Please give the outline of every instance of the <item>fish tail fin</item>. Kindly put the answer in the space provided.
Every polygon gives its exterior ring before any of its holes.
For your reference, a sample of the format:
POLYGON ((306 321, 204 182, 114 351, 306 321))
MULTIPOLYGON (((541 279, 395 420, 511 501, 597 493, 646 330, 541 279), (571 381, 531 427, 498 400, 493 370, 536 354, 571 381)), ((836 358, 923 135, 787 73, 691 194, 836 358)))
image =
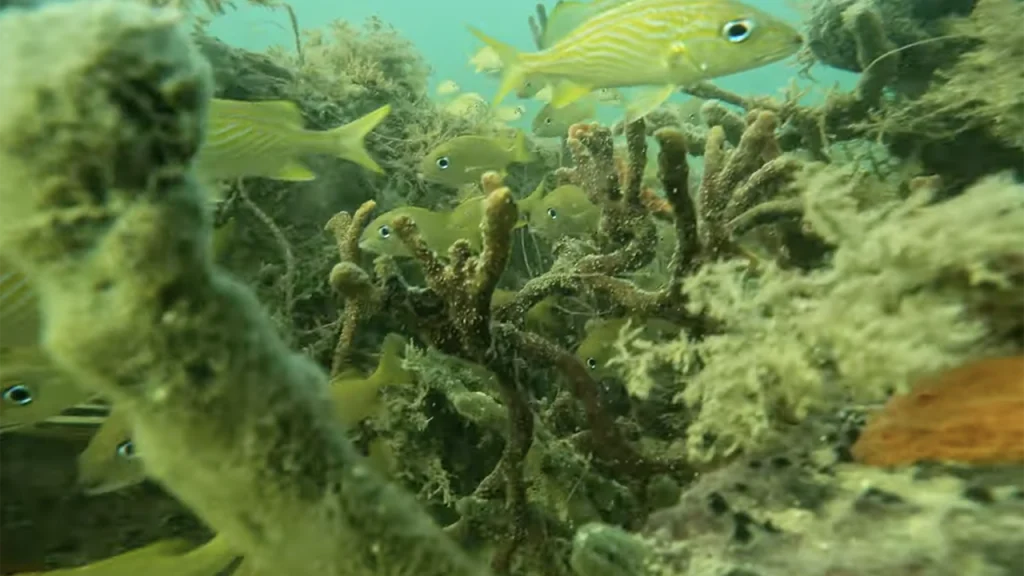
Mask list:
POLYGON ((188 572, 199 573, 219 573, 229 566, 240 554, 233 549, 223 535, 217 534, 212 539, 188 552, 183 558, 190 566, 188 572))
POLYGON ((526 137, 525 132, 518 129, 512 147, 513 161, 517 163, 528 163, 534 160, 533 153, 530 151, 526 137))
POLYGON ((389 333, 384 339, 377 368, 371 378, 382 385, 389 385, 411 383, 411 373, 402 367, 402 355, 406 346, 406 338, 394 333, 389 333))
POLYGON ((469 31, 477 38, 495 51, 504 65, 501 81, 499 88, 492 102, 492 107, 497 107, 509 93, 520 90, 525 83, 527 74, 523 66, 520 53, 515 47, 490 37, 474 27, 469 27, 469 31))
POLYGON ((331 131, 331 136, 335 138, 337 145, 336 155, 378 173, 384 173, 382 169, 366 150, 364 140, 366 136, 370 132, 390 114, 391 105, 385 105, 349 123, 331 131))

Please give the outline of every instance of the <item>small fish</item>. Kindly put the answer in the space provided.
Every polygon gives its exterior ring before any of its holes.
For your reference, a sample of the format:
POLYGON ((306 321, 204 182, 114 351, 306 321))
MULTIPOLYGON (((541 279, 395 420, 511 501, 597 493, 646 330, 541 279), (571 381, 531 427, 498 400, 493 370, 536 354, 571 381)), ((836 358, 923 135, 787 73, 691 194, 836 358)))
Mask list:
MULTIPOLYGON (((98 495, 116 491, 143 482, 146 478, 143 462, 136 450, 131 434, 131 427, 124 413, 115 408, 107 418, 78 458, 78 469, 77 485, 86 495, 98 495)), ((397 334, 389 334, 385 338, 376 370, 370 375, 365 377, 351 372, 342 374, 331 380, 331 395, 336 412, 343 425, 348 428, 373 415, 379 408, 379 391, 383 386, 410 383, 412 375, 401 367, 401 356, 407 341, 397 334)))
POLYGON ((83 452, 77 458, 77 485, 86 495, 97 495, 111 492, 143 482, 146 476, 142 461, 137 452, 132 437, 130 424, 124 413, 115 408, 96 432, 83 452))
POLYGON ((447 253, 452 244, 461 239, 468 241, 473 249, 479 252, 482 240, 479 227, 483 214, 485 196, 477 196, 463 201, 450 212, 432 211, 426 208, 411 206, 403 206, 382 214, 369 223, 362 233, 359 243, 360 249, 374 254, 389 255, 395 257, 411 257, 411 253, 393 231, 393 221, 400 216, 407 216, 416 223, 420 235, 430 249, 442 255, 447 253))
POLYGON ((476 73, 480 73, 492 75, 500 74, 503 67, 503 63, 495 50, 489 46, 484 45, 469 60, 469 64, 473 66, 476 73))
MULTIPOLYGON (((450 212, 432 211, 423 207, 407 206, 400 207, 382 214, 369 223, 360 237, 359 248, 373 254, 404 258, 412 255, 393 230, 393 221, 400 216, 407 216, 416 223, 420 236, 431 250, 441 255, 446 255, 450 247, 458 240, 466 240, 473 251, 478 252, 483 247, 480 226, 484 214, 486 195, 478 195, 464 200, 450 212)), ((525 221, 521 220, 515 227, 525 226, 525 221)))
POLYGON ((595 117, 597 110, 595 97, 585 97, 561 108, 554 108, 550 103, 545 105, 532 120, 532 130, 534 135, 538 137, 550 138, 567 136, 569 128, 574 124, 588 120, 595 117))
POLYGON ((625 96, 623 95, 621 91, 613 88, 600 88, 593 92, 601 103, 612 105, 621 105, 625 104, 626 100, 625 96))
POLYGON ((461 91, 460 87, 454 80, 445 80, 440 83, 436 89, 436 94, 439 96, 447 96, 455 94, 461 91))
POLYGON ((137 576, 141 574, 148 576, 215 576, 227 568, 239 555, 229 548, 224 537, 218 535, 203 545, 192 548, 188 542, 179 539, 163 540, 119 555, 82 566, 41 572, 23 573, 18 576, 137 576))
POLYGON ((87 442, 107 420, 110 412, 110 406, 99 402, 88 402, 74 405, 61 411, 58 415, 50 417, 29 427, 19 429, 18 433, 37 437, 46 437, 77 441, 81 439, 87 442))
POLYGON ((627 109, 627 120, 631 121, 643 116, 666 100, 678 86, 752 69, 793 55, 802 47, 803 39, 796 30, 778 18, 734 0, 633 0, 602 12, 588 19, 550 47, 534 53, 521 53, 514 47, 491 38, 474 28, 469 29, 477 38, 494 48, 505 65, 501 84, 494 98, 494 106, 529 80, 541 78, 556 85, 550 102, 554 107, 561 108, 597 89, 636 86, 655 87, 631 101, 627 109))
MULTIPOLYGON (((559 300, 557 296, 552 295, 545 298, 530 308, 527 312, 525 318, 525 324, 527 329, 533 332, 545 334, 557 334, 564 323, 560 321, 558 309, 559 300)), ((512 302, 517 292, 512 290, 496 289, 492 296, 492 307, 497 307, 512 302)))
POLYGON ((489 106, 484 98, 476 93, 473 92, 469 93, 461 94, 444 106, 443 110, 448 114, 461 118, 472 119, 484 116, 489 111, 489 106))
POLYGON ((521 85, 516 88, 516 96, 522 99, 537 98, 548 87, 548 83, 542 78, 544 77, 526 77, 523 81, 521 85))
POLYGON ((402 357, 406 344, 405 337, 392 333, 386 336, 382 345, 377 367, 373 373, 365 377, 350 373, 344 373, 332 379, 330 386, 331 395, 336 412, 343 425, 348 428, 375 414, 379 408, 379 392, 385 386, 412 383, 412 374, 402 367, 402 357))
POLYGON ((525 107, 520 105, 516 106, 510 106, 500 107, 494 110, 494 118, 500 122, 514 122, 522 118, 525 113, 525 107))
POLYGON ((572 184, 560 186, 546 195, 538 202, 532 205, 528 221, 530 231, 552 242, 565 237, 580 238, 596 232, 600 218, 600 208, 591 202, 582 188, 572 184))
POLYGON ((41 331, 41 322, 38 297, 27 277, 5 260, 0 259, 0 347, 8 348, 38 345, 41 331))
MULTIPOLYGON (((632 328, 638 327, 637 320, 628 318, 611 318, 603 319, 597 318, 587 323, 584 339, 580 343, 576 352, 576 357, 599 378, 612 377, 616 375, 614 371, 607 368, 608 361, 616 355, 616 346, 623 328, 630 322, 632 328)), ((676 325, 664 320, 652 318, 643 321, 642 339, 654 341, 665 340, 679 335, 680 328, 676 325)))
POLYGON ((455 188, 468 184, 479 183, 482 175, 489 171, 503 172, 511 163, 530 163, 534 157, 527 148, 525 134, 518 129, 513 137, 497 136, 460 136, 444 142, 428 153, 418 165, 419 174, 428 182, 446 185, 455 188))
POLYGON ((59 414, 66 409, 89 399, 92 394, 82 388, 54 364, 48 356, 39 346, 0 349, 0 431, 4 432, 36 424, 59 414))
POLYGON ((346 125, 328 131, 313 131, 303 128, 303 117, 298 107, 290 101, 268 101, 254 102, 214 99, 211 103, 205 140, 199 152, 196 162, 198 173, 205 178, 213 180, 246 177, 261 177, 286 181, 306 181, 315 179, 315 174, 298 159, 303 156, 319 154, 333 155, 350 161, 378 173, 383 171, 366 151, 363 140, 390 112, 390 106, 386 105, 346 125))

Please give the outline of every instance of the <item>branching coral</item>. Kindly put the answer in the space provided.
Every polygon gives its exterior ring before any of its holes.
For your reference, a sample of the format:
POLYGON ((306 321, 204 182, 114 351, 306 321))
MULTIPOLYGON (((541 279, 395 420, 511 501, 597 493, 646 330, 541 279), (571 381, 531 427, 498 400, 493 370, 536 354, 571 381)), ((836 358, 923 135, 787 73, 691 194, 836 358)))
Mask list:
POLYGON ((909 201, 895 199, 878 204, 870 182, 852 180, 840 173, 825 171, 807 181, 802 213, 806 227, 838 247, 830 268, 806 273, 769 268, 755 275, 747 266, 735 261, 704 267, 683 285, 693 311, 701 310, 720 323, 722 333, 668 343, 635 343, 622 361, 630 383, 640 393, 652 389, 657 366, 671 365, 681 399, 695 413, 688 437, 693 458, 717 458, 755 446, 787 422, 800 420, 813 408, 841 397, 858 402, 876 402, 890 390, 903 388, 908 380, 1000 347, 984 316, 973 304, 980 298, 990 298, 993 290, 1009 296, 1022 288, 1017 268, 1024 240, 1019 223, 1024 214, 1022 189, 1004 179, 986 180, 955 199, 932 205, 928 201, 935 187, 922 186, 909 201), (964 218, 986 225, 968 228, 961 224, 964 218), (857 198, 873 197, 865 206, 858 206, 857 198))
MULTIPOLYGON (((342 242, 342 262, 336 266, 331 283, 347 298, 346 327, 366 320, 364 303, 371 300, 422 340, 443 352, 485 366, 494 376, 501 402, 507 412, 504 452, 496 467, 473 492, 474 509, 493 499, 503 485, 509 519, 502 530, 507 533, 493 559, 493 567, 504 573, 512 565, 513 553, 526 544, 536 551, 545 549, 542 524, 530 503, 523 477, 526 458, 540 430, 548 437, 550 422, 537 422, 520 363, 554 370, 564 378, 572 395, 581 404, 588 431, 573 443, 594 457, 596 467, 615 471, 618 477, 644 480, 665 471, 686 475, 686 463, 645 455, 627 439, 603 403, 600 387, 583 364, 567 351, 522 327, 527 309, 553 293, 609 298, 625 309, 649 316, 664 312, 699 331, 700 317, 688 314, 678 291, 679 281, 690 265, 687 248, 681 248, 676 280, 663 290, 649 293, 616 276, 641 267, 653 258, 654 228, 641 197, 640 180, 647 160, 643 122, 629 128, 629 159, 616 167, 610 131, 594 125, 575 126, 569 143, 577 166, 561 176, 580 183, 602 209, 599 252, 568 262, 564 260, 550 272, 528 282, 511 301, 492 308, 492 295, 509 261, 513 228, 519 219, 510 191, 491 173, 481 183, 489 195, 481 227, 484 249, 474 256, 465 241, 456 242, 447 255, 435 254, 421 241, 414 220, 401 216, 392 223, 393 230, 412 252, 426 281, 426 288, 408 287, 388 258, 379 258, 372 277, 361 269, 346 240, 342 242)), ((674 191, 687 181, 687 168, 670 146, 664 147, 663 180, 674 191)), ((341 238, 352 238, 363 218, 338 215, 334 224, 351 223, 341 238)), ((668 200, 687 198, 677 213, 691 215, 695 212, 685 193, 674 193, 668 200)), ((685 223, 686 242, 697 233, 692 217, 685 223)), ((344 328, 341 348, 347 347, 354 328, 344 328)), ((468 396, 460 394, 458 402, 470 415, 475 413, 466 403, 468 396)), ((541 454, 551 450, 546 441, 541 454)), ((358 215, 371 208, 365 204, 358 215)))

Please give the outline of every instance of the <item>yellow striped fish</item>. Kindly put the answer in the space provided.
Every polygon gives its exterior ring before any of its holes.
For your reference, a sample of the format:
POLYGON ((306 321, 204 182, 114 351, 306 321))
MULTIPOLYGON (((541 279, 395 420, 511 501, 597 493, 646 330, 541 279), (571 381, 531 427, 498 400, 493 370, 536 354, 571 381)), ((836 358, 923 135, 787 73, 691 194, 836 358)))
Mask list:
POLYGON ((135 576, 142 574, 149 576, 213 576, 223 573, 239 556, 228 544, 223 536, 219 535, 197 547, 190 546, 186 541, 178 539, 163 540, 105 559, 81 566, 57 569, 42 572, 20 573, 20 576, 135 576))
POLYGON ((40 347, 34 346, 0 349, 0 433, 33 425, 60 414, 66 409, 89 399, 93 394, 82 388, 55 365, 40 347))
POLYGON ((350 161, 378 173, 383 171, 365 150, 363 139, 390 113, 390 106, 386 105, 346 125, 328 131, 314 131, 303 128, 303 117, 298 107, 290 101, 268 101, 254 102, 214 99, 210 105, 206 136, 196 161, 199 175, 210 180, 246 177, 260 177, 288 181, 305 181, 315 179, 315 174, 301 162, 300 157, 319 154, 333 155, 350 161))
POLYGON ((494 100, 495 106, 525 83, 542 79, 555 85, 550 104, 560 109, 597 89, 639 86, 657 87, 630 101, 626 120, 635 120, 663 103, 678 86, 752 69, 794 55, 804 42, 798 31, 778 18, 734 0, 634 0, 593 15, 549 48, 533 53, 521 53, 514 47, 494 39, 471 27, 470 32, 497 52, 504 64, 502 81, 494 100))

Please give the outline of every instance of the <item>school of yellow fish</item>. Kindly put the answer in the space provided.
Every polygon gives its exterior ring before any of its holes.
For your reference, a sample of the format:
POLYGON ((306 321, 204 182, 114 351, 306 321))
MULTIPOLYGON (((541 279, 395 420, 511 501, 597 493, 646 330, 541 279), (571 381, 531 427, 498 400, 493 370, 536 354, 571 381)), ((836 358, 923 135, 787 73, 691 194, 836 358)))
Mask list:
MULTIPOLYGON (((509 127, 524 117, 526 105, 499 106, 511 94, 544 104, 528 128, 535 138, 564 138, 572 125, 595 118, 602 107, 621 108, 627 120, 639 118, 663 104, 676 91, 688 84, 748 70, 789 57, 802 46, 802 37, 791 25, 738 0, 571 0, 559 2, 550 12, 536 52, 523 51, 471 27, 470 32, 484 45, 468 60, 474 71, 498 82, 492 101, 476 93, 465 93, 455 80, 441 81, 435 91, 438 108, 451 116, 486 120, 487 134, 459 134, 412 160, 421 181, 461 191, 474 189, 485 172, 503 173, 513 164, 531 164, 536 156, 523 129, 509 127)), ((42 325, 38 296, 26 278, 0 257, 0 433, 41 431, 48 426, 84 426, 95 433, 78 461, 78 486, 87 494, 104 494, 145 481, 144 455, 136 452, 129 419, 118 409, 92 397, 50 361, 40 344, 42 325)), ((388 104, 336 128, 320 131, 307 129, 301 109, 291 101, 240 101, 216 99, 211 102, 203 142, 193 166, 207 183, 249 177, 295 182, 317 178, 304 161, 314 155, 334 156, 378 174, 384 171, 366 149, 365 138, 387 118, 392 108, 388 104)), ((450 211, 436 211, 404 205, 377 216, 364 230, 358 245, 368 253, 403 258, 411 255, 394 233, 393 222, 399 215, 414 219, 427 246, 443 256, 456 241, 465 240, 473 250, 480 250, 484 195, 470 192, 450 211)), ((48 575, 126 576, 137 573, 213 576, 237 558, 219 536, 206 544, 192 549, 180 541, 161 541, 85 567, 51 571, 48 575)), ((566 237, 585 238, 597 229, 601 211, 577 185, 563 185, 547 191, 542 185, 518 202, 522 226, 549 243, 566 237)), ((379 411, 378 398, 381 387, 411 382, 412 376, 400 364, 406 340, 390 334, 382 345, 377 369, 369 376, 350 371, 332 379, 331 389, 339 420, 349 426, 379 411)), ((655 320, 595 319, 586 328, 576 351, 578 359, 601 377, 612 375, 606 367, 621 329, 636 324, 652 337, 671 335, 678 328, 655 320)), ((540 331, 555 330, 560 300, 551 296, 528 311, 527 326, 540 331)), ((689 98, 677 111, 688 121, 699 119, 701 100, 689 98)), ((494 294, 494 306, 511 300, 515 292, 500 290, 494 294)), ((387 469, 386 454, 375 462, 387 469)))

